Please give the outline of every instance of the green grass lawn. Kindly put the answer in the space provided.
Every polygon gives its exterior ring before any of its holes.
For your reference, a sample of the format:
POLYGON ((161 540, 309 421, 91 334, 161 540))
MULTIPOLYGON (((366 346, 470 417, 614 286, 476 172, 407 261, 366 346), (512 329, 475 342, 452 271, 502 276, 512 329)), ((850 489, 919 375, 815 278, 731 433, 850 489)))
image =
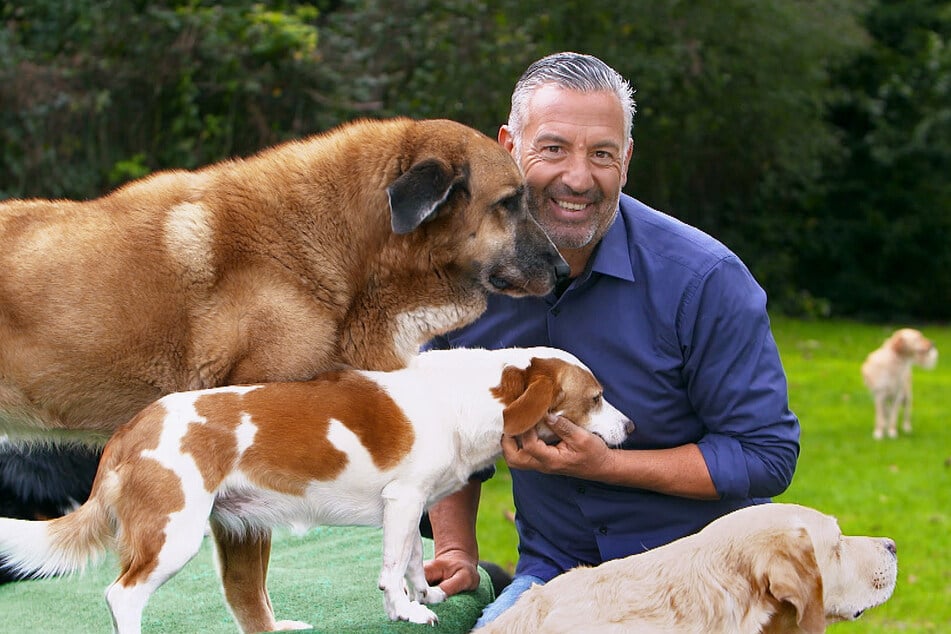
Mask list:
MULTIPOLYGON (((846 534, 888 536, 897 541, 899 557, 898 587, 889 602, 868 612, 860 621, 832 626, 831 632, 881 633, 892 632, 951 632, 951 434, 945 412, 951 388, 951 327, 920 327, 948 358, 940 360, 933 371, 914 370, 913 433, 894 440, 872 440, 873 403, 862 382, 859 369, 866 355, 889 335, 894 327, 839 321, 800 321, 776 317, 774 331, 789 380, 791 405, 802 423, 801 456, 792 485, 777 501, 800 503, 836 516, 846 534)), ((484 486, 478 524, 481 557, 512 568, 517 557, 509 474, 501 463, 497 475, 484 486)))

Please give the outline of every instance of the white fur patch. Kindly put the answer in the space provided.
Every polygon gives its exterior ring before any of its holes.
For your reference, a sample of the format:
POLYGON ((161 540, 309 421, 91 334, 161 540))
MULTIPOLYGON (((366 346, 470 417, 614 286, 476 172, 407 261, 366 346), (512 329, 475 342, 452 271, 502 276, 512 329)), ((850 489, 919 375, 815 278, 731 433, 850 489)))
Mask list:
POLYGON ((420 345, 419 339, 420 333, 438 331, 443 333, 471 319, 470 311, 453 305, 437 306, 423 307, 401 313, 395 317, 394 345, 395 349, 401 352, 401 356, 407 361, 416 356, 420 345))
POLYGON ((355 459, 359 464, 372 463, 372 459, 366 449, 354 433, 337 419, 331 419, 330 422, 327 435, 328 440, 339 450, 352 458, 351 463, 356 453, 355 459))
POLYGON ((213 237, 213 229, 209 219, 210 215, 202 205, 194 203, 183 203, 171 209, 165 223, 165 244, 171 256, 182 268, 186 280, 193 284, 199 284, 209 279, 213 272, 213 263, 211 259, 211 245, 213 237))
POLYGON ((253 444, 255 435, 257 432, 258 428, 253 422, 251 416, 247 413, 242 413, 242 421, 236 430, 236 440, 238 448, 238 453, 242 454, 253 444))

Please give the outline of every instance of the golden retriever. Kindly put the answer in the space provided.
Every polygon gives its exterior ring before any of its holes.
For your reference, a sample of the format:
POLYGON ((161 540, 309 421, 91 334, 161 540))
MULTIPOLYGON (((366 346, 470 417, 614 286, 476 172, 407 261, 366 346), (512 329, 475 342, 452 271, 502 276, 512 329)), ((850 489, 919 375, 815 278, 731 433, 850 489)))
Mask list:
MULTIPOLYGON (((523 177, 511 156, 496 141, 459 123, 443 120, 419 121, 400 119, 354 122, 324 134, 277 146, 250 158, 225 161, 194 171, 168 171, 135 181, 102 198, 80 202, 61 200, 11 200, 0 204, 0 433, 16 438, 63 439, 100 444, 143 407, 166 393, 231 384, 305 380, 339 363, 376 371, 402 368, 428 338, 473 321, 484 310, 488 293, 546 294, 569 267, 527 210, 523 177)), ((264 531, 245 540, 213 524, 227 597, 244 632, 278 630, 264 586, 271 537, 264 531)))
POLYGON ((912 400, 912 365, 928 369, 935 368, 939 352, 932 342, 916 329, 903 328, 896 331, 878 348, 868 355, 861 368, 863 379, 873 396, 875 405, 875 421, 873 436, 877 441, 887 434, 889 438, 896 438, 898 434, 897 424, 903 409, 903 431, 909 434, 912 430, 911 418, 912 400))
POLYGON ((533 586, 510 609, 476 633, 481 634, 574 634, 578 632, 616 633, 739 634, 792 632, 823 633, 828 623, 856 619, 866 610, 887 601, 895 588, 897 572, 896 545, 891 539, 843 536, 834 518, 803 506, 774 503, 748 507, 719 518, 698 533, 644 553, 566 572, 543 586, 533 586))

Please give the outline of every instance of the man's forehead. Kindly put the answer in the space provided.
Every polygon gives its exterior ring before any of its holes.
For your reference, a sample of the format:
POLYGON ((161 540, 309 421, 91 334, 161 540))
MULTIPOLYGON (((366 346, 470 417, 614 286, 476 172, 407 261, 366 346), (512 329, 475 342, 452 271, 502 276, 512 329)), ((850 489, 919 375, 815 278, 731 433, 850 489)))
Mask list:
POLYGON ((600 147, 604 146, 623 147, 627 136, 624 129, 624 113, 617 96, 608 91, 584 92, 563 89, 553 85, 545 85, 535 91, 527 113, 526 130, 530 132, 534 142, 547 141, 566 143, 575 143, 583 139, 588 146, 600 147))

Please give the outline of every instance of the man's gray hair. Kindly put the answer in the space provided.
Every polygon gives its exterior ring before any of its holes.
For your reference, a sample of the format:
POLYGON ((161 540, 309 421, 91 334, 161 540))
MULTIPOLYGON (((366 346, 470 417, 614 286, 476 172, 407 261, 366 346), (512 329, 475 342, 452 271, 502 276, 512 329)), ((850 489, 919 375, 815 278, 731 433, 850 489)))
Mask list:
POLYGON ((632 86, 618 72, 597 57, 571 52, 560 52, 543 57, 530 65, 517 82, 512 95, 508 126, 516 145, 520 145, 523 126, 529 101, 535 90, 544 85, 553 84, 565 89, 583 92, 614 92, 623 108, 625 129, 629 140, 631 135, 635 108, 632 86))

